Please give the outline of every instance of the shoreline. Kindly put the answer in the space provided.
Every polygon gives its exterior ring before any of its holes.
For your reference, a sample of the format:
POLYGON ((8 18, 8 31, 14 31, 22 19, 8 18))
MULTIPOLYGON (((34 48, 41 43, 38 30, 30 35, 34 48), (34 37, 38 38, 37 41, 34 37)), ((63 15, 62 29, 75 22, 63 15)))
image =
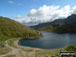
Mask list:
MULTIPOLYGON (((26 56, 24 57, 32 56, 36 56, 40 57, 45 56, 43 57, 48 56, 54 56, 52 55, 57 56, 59 56, 60 51, 64 49, 65 48, 52 49, 44 49, 31 47, 25 46, 20 45, 19 42, 21 39, 22 38, 13 38, 15 39, 10 39, 6 41, 5 40, 6 46, 7 47, 11 49, 12 50, 7 53, 2 55, 0 55, 0 56, 4 57, 3 56, 16 55, 18 57, 19 57, 26 56), (13 41, 12 44, 10 46, 9 42, 10 44, 12 40, 13 41), (21 54, 21 55, 20 56, 20 54, 21 54)), ((64 50, 64 52, 65 52, 65 51, 64 50)))
POLYGON ((19 40, 15 41, 15 43, 13 43, 20 47, 33 49, 44 50, 61 50, 67 47, 67 46, 63 48, 59 48, 53 49, 45 49, 32 47, 20 45, 19 42, 19 41, 23 39, 17 39, 19 40))

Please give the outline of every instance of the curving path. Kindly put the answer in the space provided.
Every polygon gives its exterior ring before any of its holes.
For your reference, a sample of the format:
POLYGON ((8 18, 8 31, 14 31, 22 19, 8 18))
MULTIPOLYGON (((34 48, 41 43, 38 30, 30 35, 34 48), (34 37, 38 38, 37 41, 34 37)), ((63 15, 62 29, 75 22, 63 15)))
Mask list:
POLYGON ((0 57, 3 57, 11 55, 16 55, 16 57, 35 57, 35 52, 34 51, 32 52, 26 52, 22 50, 21 49, 17 44, 17 47, 19 48, 15 48, 13 47, 8 45, 9 40, 5 41, 6 44, 4 45, 10 49, 12 50, 6 54, 0 55, 0 57))
POLYGON ((15 40, 13 43, 17 48, 14 47, 9 45, 8 42, 13 39, 8 39, 10 40, 5 41, 5 46, 9 48, 10 49, 12 50, 6 54, 0 55, 0 57, 5 57, 11 55, 15 55, 15 57, 47 57, 45 56, 49 57, 51 56, 46 54, 42 55, 38 55, 36 54, 36 50, 43 50, 41 49, 34 49, 32 48, 33 51, 29 52, 22 50, 25 49, 30 49, 30 47, 27 47, 19 46, 18 43, 19 40, 15 40))

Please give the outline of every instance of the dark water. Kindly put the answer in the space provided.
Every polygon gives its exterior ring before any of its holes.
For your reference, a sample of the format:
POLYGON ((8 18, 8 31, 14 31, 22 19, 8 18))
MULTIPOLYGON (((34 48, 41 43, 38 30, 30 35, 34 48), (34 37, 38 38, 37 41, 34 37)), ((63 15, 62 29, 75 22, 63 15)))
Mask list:
POLYGON ((38 39, 32 40, 22 40, 20 41, 20 45, 32 47, 46 49, 51 49, 62 48, 69 45, 76 44, 76 34, 69 34, 71 33, 61 34, 49 32, 41 32, 43 35, 44 36, 38 39))

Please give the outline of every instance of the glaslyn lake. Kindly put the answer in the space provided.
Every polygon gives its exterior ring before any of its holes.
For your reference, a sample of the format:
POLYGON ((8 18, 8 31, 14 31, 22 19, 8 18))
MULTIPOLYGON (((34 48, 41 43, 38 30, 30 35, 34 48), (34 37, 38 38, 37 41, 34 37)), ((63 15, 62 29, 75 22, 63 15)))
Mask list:
POLYGON ((69 33, 65 33, 63 34, 59 33, 47 32, 41 32, 43 35, 44 36, 38 39, 32 40, 22 40, 18 43, 23 46, 27 46, 36 48, 47 49, 54 49, 66 47, 66 46, 76 44, 76 34, 69 33))

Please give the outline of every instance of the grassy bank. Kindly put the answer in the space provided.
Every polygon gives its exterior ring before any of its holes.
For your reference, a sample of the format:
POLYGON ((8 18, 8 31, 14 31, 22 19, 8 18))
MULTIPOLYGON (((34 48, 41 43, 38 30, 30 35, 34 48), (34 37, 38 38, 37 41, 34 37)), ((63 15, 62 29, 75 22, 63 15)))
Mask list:
POLYGON ((4 47, 6 48, 0 48, 0 55, 8 53, 11 49, 4 47))
POLYGON ((16 57, 16 55, 9 55, 7 56, 3 56, 6 57, 16 57))

